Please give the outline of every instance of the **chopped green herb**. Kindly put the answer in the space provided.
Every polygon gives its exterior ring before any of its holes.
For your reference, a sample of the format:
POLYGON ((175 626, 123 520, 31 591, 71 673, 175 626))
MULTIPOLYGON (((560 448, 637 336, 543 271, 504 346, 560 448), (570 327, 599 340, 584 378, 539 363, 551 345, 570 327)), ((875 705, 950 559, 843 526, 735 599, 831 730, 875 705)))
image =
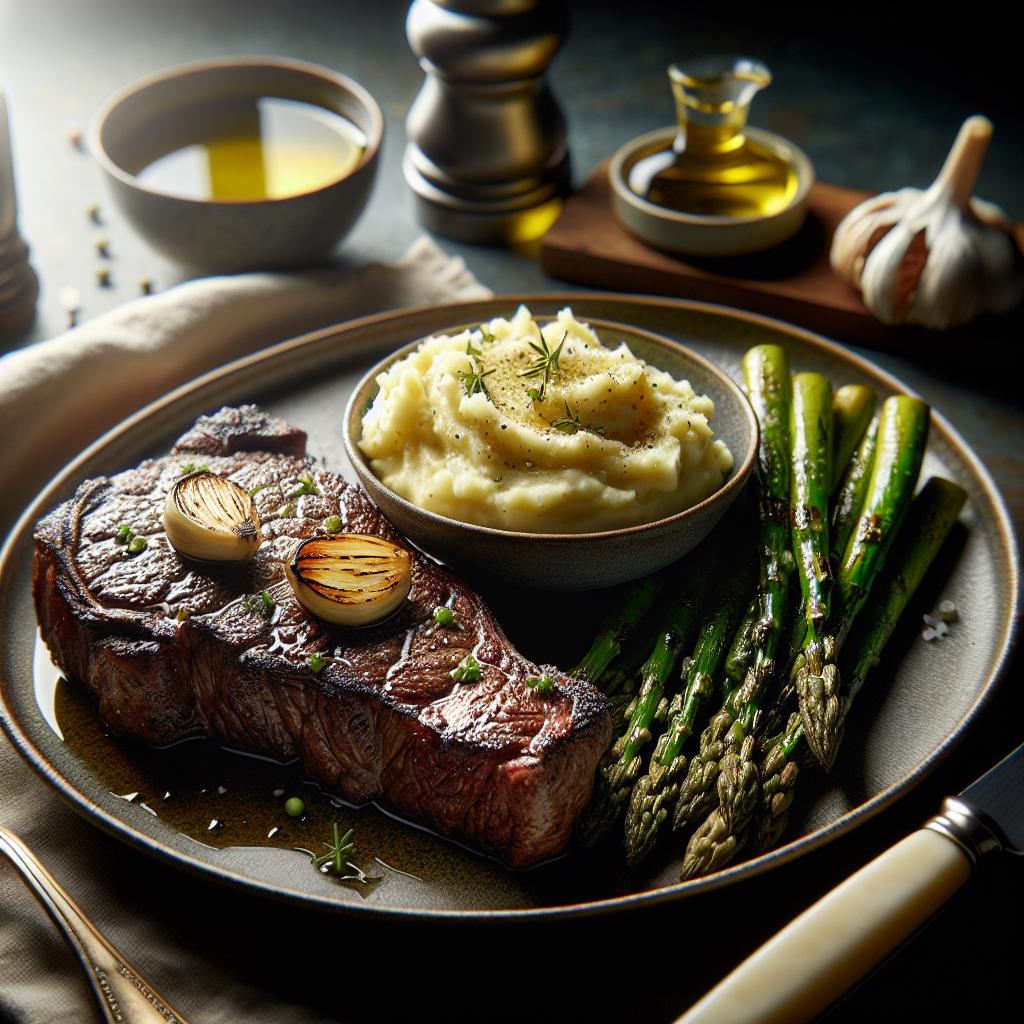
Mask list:
POLYGON ((181 474, 188 475, 197 472, 210 472, 209 467, 205 464, 196 465, 192 463, 186 463, 179 466, 181 474))
POLYGON ((289 493, 288 497, 292 498, 307 494, 320 494, 310 474, 306 473, 299 477, 299 482, 295 489, 289 493))
POLYGON ((483 341, 488 344, 493 343, 496 339, 495 335, 491 332, 489 330, 485 325, 481 324, 479 328, 483 341))
POLYGON ((328 853, 314 858, 313 863, 318 870, 328 866, 333 869, 336 874, 343 875, 348 862, 355 850, 355 845, 352 839, 355 830, 350 828, 342 837, 337 821, 332 826, 333 842, 321 844, 328 849, 328 853))
POLYGON ((247 493, 252 497, 268 487, 272 486, 271 482, 265 482, 256 485, 248 489, 247 493))
POLYGON ((184 622, 190 617, 191 613, 190 608, 183 606, 178 609, 175 617, 178 622, 184 622))
POLYGON ((114 539, 115 543, 124 545, 129 543, 133 536, 133 532, 129 524, 125 523, 120 525, 114 539))
POLYGON ((278 510, 278 516, 281 518, 291 518, 295 516, 296 508, 296 504, 293 502, 288 502, 278 510))
POLYGON ((437 625, 447 629, 456 629, 456 616, 454 612, 451 608, 444 606, 436 606, 433 612, 433 619, 437 625))
POLYGON ((271 618, 276 607, 276 600, 266 591, 262 591, 261 595, 250 595, 244 598, 241 603, 243 608, 248 612, 253 613, 259 611, 267 618, 271 618))
POLYGON ((519 373, 519 377, 543 377, 540 388, 536 390, 539 396, 533 399, 538 402, 543 399, 546 387, 552 375, 557 375, 561 373, 559 361, 562 349, 567 338, 567 330, 555 350, 550 349, 542 333, 540 339, 540 344, 529 342, 530 347, 537 353, 537 357, 528 366, 526 370, 519 373))
POLYGON ((553 678, 549 674, 545 674, 540 677, 528 677, 525 684, 530 688, 539 696, 547 696, 551 694, 555 691, 555 683, 553 678))
POLYGON ((526 392, 533 402, 537 402, 542 401, 544 396, 543 387, 541 388, 527 388, 526 392))
POLYGON ((481 351, 474 343, 471 336, 467 343, 466 350, 466 354, 471 356, 478 357, 481 355, 481 351))
POLYGON ((479 363, 471 354, 470 359, 471 371, 457 371, 457 376, 462 381, 467 397, 481 392, 490 399, 490 395, 484 379, 494 373, 495 369, 485 370, 482 363, 479 363))
POLYGON ((305 811, 304 801, 300 798, 294 796, 287 799, 284 806, 285 811, 290 817, 297 818, 302 816, 305 811))
POLYGON ((574 414, 570 409, 568 402, 566 400, 565 405, 566 417, 554 420, 551 424, 552 428, 566 434, 574 435, 582 429, 578 414, 574 414))
POLYGON ((323 671, 326 665, 326 660, 322 654, 318 653, 313 653, 307 660, 307 665, 314 674, 318 674, 323 671))
POLYGON ((341 532, 343 524, 340 516, 336 515, 332 515, 327 518, 324 523, 324 528, 328 534, 336 534, 341 532))
POLYGON ((128 545, 128 551, 129 555, 136 555, 145 550, 148 546, 148 540, 143 537, 134 537, 128 545))
POLYGON ((480 680, 482 673, 481 667, 472 654, 468 654, 449 675, 457 682, 476 682, 480 680))

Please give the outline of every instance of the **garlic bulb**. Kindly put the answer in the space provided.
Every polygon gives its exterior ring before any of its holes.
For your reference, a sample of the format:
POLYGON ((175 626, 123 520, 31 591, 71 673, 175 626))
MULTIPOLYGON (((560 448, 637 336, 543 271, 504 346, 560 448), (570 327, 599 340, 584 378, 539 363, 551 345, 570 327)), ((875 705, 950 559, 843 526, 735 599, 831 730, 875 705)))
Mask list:
POLYGON ((993 129, 990 120, 977 115, 965 121, 937 179, 927 190, 908 188, 874 197, 857 206, 839 223, 829 255, 834 272, 860 289, 865 305, 882 321, 889 324, 908 322, 941 329, 961 325, 985 312, 1002 313, 1011 309, 1024 293, 1024 264, 1005 214, 995 205, 970 197, 993 129))
POLYGON ((169 541, 180 554, 206 561, 239 561, 252 558, 261 542, 260 520, 251 496, 243 489, 229 480, 206 471, 199 471, 178 479, 168 493, 164 508, 163 523, 169 541))
POLYGON ((288 578, 297 599, 306 609, 319 618, 335 624, 351 626, 367 625, 390 616, 403 604, 411 588, 411 557, 407 550, 375 536, 358 534, 342 534, 307 539, 297 546, 285 567, 288 578))

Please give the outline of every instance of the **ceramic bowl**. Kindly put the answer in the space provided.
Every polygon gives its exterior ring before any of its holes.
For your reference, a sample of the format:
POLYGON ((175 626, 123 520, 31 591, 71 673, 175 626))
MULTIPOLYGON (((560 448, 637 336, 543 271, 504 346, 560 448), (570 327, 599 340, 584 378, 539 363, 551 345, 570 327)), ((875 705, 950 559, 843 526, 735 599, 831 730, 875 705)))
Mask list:
POLYGON ((645 200, 627 186, 628 175, 637 154, 653 151, 670 143, 677 133, 677 128, 669 127, 644 135, 629 142, 615 153, 609 165, 613 209, 619 219, 629 231, 656 248, 679 254, 708 257, 740 256, 763 250, 783 242, 799 230, 806 217, 808 196, 815 177, 812 164, 803 152, 781 136, 756 128, 745 128, 745 134, 753 141, 779 154, 793 166, 797 175, 797 188, 791 200, 784 208, 770 215, 745 217, 707 216, 678 212, 645 200))
POLYGON ((316 65, 265 57, 219 59, 177 67, 134 83, 113 96, 96 116, 90 135, 90 147, 104 174, 118 208, 155 249, 172 260, 199 269, 221 272, 308 264, 326 256, 349 231, 365 207, 375 179, 384 120, 375 99, 360 85, 347 77, 316 65), (254 100, 267 96, 310 103, 341 115, 359 127, 368 141, 357 167, 320 188, 281 198, 254 200, 219 200, 197 199, 161 192, 140 181, 139 172, 175 146, 167 143, 180 133, 185 145, 189 128, 214 102, 254 100))
MULTIPOLYGON (((723 370, 673 341, 630 326, 589 318, 588 322, 605 345, 614 346, 624 340, 636 356, 678 378, 688 379, 696 392, 711 397, 716 407, 712 425, 716 437, 723 439, 734 455, 734 468, 722 486, 704 501, 666 518, 638 526, 600 532, 568 534, 545 534, 510 531, 465 523, 419 508, 383 484, 375 475, 359 446, 363 417, 377 392, 377 376, 419 346, 422 338, 403 347, 372 368, 357 385, 346 408, 343 428, 345 449, 358 478, 392 523, 415 544, 453 566, 518 587, 548 590, 592 590, 643 577, 677 560, 698 545, 711 531, 741 491, 753 469, 759 436, 757 419, 743 392, 723 370)), ((473 325, 462 325, 436 333, 452 335, 473 325)))

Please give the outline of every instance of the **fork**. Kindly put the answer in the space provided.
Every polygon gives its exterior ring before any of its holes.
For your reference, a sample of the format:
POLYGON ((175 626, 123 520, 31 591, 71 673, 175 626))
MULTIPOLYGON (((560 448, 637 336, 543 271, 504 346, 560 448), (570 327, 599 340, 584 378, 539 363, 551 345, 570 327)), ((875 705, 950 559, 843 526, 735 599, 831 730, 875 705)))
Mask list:
POLYGON ((25 844, 8 829, 0 827, 0 852, 9 859, 56 926, 82 966, 98 1004, 103 1020, 109 1024, 187 1024, 186 1020, 122 955, 95 926, 25 844))

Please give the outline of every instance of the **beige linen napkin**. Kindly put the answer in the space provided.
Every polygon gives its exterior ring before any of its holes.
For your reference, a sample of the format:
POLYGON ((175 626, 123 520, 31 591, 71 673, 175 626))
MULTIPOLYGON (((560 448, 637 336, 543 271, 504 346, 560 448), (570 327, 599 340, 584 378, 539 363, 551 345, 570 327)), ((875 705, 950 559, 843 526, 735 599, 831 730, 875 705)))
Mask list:
POLYGON ((208 370, 282 339, 349 319, 394 308, 489 296, 490 292, 476 281, 460 258, 450 258, 430 239, 422 236, 399 262, 356 271, 329 269, 299 273, 266 273, 207 278, 184 284, 157 295, 136 300, 61 336, 0 357, 0 538, 6 533, 16 516, 52 474, 102 432, 154 398, 208 370))
MULTIPOLYGON (((434 242, 424 237, 397 263, 353 271, 328 270, 290 274, 255 274, 198 280, 128 304, 59 337, 0 358, 0 537, 47 479, 97 435, 143 404, 203 371, 281 339, 347 319, 388 309, 490 295, 459 259, 449 258, 434 242)), ((124 848, 70 811, 26 766, 0 732, 0 822, 17 832, 130 960, 193 1022, 305 1023, 310 1021, 380 1019, 355 1010, 351 993, 341 994, 327 942, 308 934, 309 923, 254 898, 222 891, 124 848), (292 938, 287 930, 298 926, 305 934, 292 938)), ((53 1024, 93 1021, 91 999, 75 961, 7 863, 0 858, 0 1020, 53 1024)), ((345 933, 341 921, 332 920, 329 930, 345 933)))

